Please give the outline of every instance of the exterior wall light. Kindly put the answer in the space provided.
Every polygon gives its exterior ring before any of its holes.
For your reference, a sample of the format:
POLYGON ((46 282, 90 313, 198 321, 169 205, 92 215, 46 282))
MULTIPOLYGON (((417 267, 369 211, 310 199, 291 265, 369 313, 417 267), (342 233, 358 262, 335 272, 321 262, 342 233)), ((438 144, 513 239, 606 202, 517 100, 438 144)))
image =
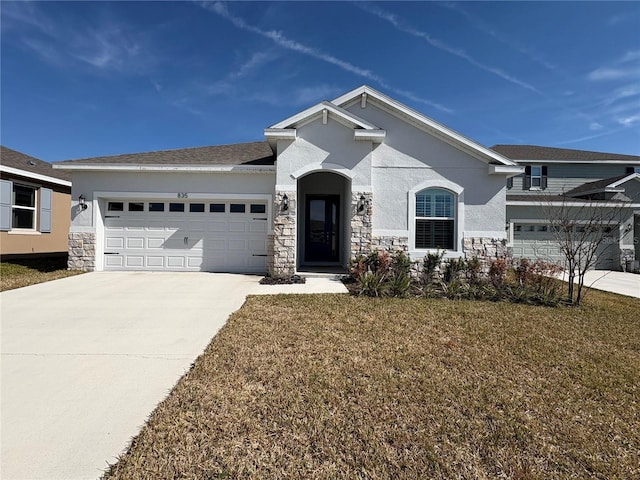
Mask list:
POLYGON ((284 194, 282 199, 281 208, 283 212, 284 212, 288 211, 289 207, 289 200, 287 195, 285 194, 284 194))
POLYGON ((86 199, 84 195, 82 194, 80 194, 78 198, 80 210, 85 210, 89 207, 88 206, 86 203, 86 199))
POLYGON ((357 210, 359 213, 363 213, 365 209, 366 204, 366 200, 364 196, 365 195, 361 195, 358 202, 357 206, 357 210))

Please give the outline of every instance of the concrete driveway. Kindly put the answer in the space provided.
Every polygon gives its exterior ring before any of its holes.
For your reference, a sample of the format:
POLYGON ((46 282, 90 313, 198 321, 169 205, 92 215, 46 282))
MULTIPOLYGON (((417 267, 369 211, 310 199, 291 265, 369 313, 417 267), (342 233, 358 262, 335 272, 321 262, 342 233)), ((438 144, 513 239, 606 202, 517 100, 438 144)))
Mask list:
POLYGON ((260 277, 254 276, 198 273, 88 273, 87 274, 1 293, 1 479, 96 479, 127 446, 152 411, 225 323, 229 315, 243 304, 247 294, 255 290, 260 277))
MULTIPOLYGON (((633 297, 640 298, 640 275, 626 272, 611 271, 603 270, 591 270, 586 272, 585 277, 585 286, 592 288, 606 291, 633 297)), ((560 276, 563 280, 567 281, 567 274, 563 272, 560 276)))

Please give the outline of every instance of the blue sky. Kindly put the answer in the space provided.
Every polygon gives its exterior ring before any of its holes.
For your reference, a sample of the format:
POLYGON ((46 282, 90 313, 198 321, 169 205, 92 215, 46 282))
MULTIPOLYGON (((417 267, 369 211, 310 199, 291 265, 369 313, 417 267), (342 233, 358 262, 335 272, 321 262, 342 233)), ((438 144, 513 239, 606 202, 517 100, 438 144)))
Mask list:
POLYGON ((1 2, 1 144, 48 161, 124 153, 263 140, 263 129, 319 101, 330 99, 366 83, 482 144, 530 144, 640 155, 640 2, 461 2, 361 3, 339 2, 239 2, 235 3, 167 2, 1 2))

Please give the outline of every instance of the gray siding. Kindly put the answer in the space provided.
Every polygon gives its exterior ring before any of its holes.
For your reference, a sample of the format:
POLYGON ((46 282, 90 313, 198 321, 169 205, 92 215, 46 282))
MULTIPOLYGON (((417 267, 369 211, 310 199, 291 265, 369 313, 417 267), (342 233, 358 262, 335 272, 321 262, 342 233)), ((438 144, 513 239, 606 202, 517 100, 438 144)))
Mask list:
MULTIPOLYGON (((550 194, 560 194, 577 187, 585 183, 626 174, 627 165, 600 165, 578 164, 546 164, 541 161, 538 165, 546 165, 548 168, 548 185, 544 192, 550 194)), ((523 190, 523 184, 524 174, 513 178, 513 187, 507 191, 507 194, 521 195, 526 194, 539 195, 540 190, 523 190)))

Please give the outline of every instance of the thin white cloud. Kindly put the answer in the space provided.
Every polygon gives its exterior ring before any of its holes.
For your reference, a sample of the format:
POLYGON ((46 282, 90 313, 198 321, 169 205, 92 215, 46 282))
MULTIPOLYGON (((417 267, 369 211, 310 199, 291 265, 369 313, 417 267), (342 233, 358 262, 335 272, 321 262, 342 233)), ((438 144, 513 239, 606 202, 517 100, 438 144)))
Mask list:
MULTIPOLYGON (((205 2, 202 6, 231 22, 235 26, 240 29, 259 35, 272 41, 277 45, 281 47, 336 66, 341 69, 373 82, 395 93, 405 96, 407 92, 395 88, 390 85, 380 76, 369 69, 363 68, 318 49, 288 38, 279 31, 270 30, 268 31, 247 23, 241 18, 230 13, 225 4, 218 2, 211 3, 205 2)), ((413 101, 419 102, 448 113, 452 113, 452 110, 440 104, 413 94, 413 101)))
POLYGON ((83 23, 81 27, 67 24, 63 21, 53 22, 35 3, 5 2, 2 9, 3 29, 8 22, 10 33, 15 33, 21 44, 31 50, 47 62, 61 67, 77 61, 98 71, 139 72, 151 59, 141 44, 141 34, 130 29, 121 22, 95 18, 83 23))
POLYGON ((626 127, 621 128, 613 129, 596 134, 581 137, 563 141, 559 142, 555 142, 555 145, 566 145, 580 143, 590 140, 607 136, 617 133, 625 129, 626 127))
POLYGON ((519 52, 540 65, 552 71, 558 68, 546 60, 539 54, 532 49, 522 45, 514 39, 506 36, 497 31, 491 26, 479 17, 462 8, 461 3, 445 2, 443 3, 436 3, 440 6, 451 10, 458 13, 467 19, 470 25, 499 41, 515 51, 519 52))
POLYGON ((624 79, 631 77, 640 76, 640 68, 636 67, 620 68, 601 67, 589 72, 586 79, 593 81, 603 81, 624 79))
POLYGON ((628 127, 635 125, 636 123, 640 123, 640 114, 637 114, 629 116, 616 119, 618 123, 623 126, 628 127))
POLYGON ((276 56, 272 51, 259 51, 253 53, 248 60, 245 61, 237 70, 229 75, 229 79, 239 79, 250 75, 266 64, 274 60, 276 56))
POLYGON ((597 122, 593 122, 589 125, 589 129, 593 131, 597 131, 602 129, 603 127, 603 125, 597 122))
POLYGON ((629 51, 627 52, 620 58, 619 63, 625 63, 640 60, 640 50, 637 50, 633 51, 629 51))
POLYGON ((542 92, 532 85, 498 68, 487 65, 477 60, 461 49, 451 46, 439 39, 432 37, 426 32, 415 29, 399 19, 396 15, 385 11, 376 6, 368 4, 358 3, 357 5, 365 11, 389 23, 395 28, 400 31, 422 39, 435 48, 439 49, 464 60, 468 63, 476 67, 499 77, 506 81, 536 93, 542 95, 542 92))

